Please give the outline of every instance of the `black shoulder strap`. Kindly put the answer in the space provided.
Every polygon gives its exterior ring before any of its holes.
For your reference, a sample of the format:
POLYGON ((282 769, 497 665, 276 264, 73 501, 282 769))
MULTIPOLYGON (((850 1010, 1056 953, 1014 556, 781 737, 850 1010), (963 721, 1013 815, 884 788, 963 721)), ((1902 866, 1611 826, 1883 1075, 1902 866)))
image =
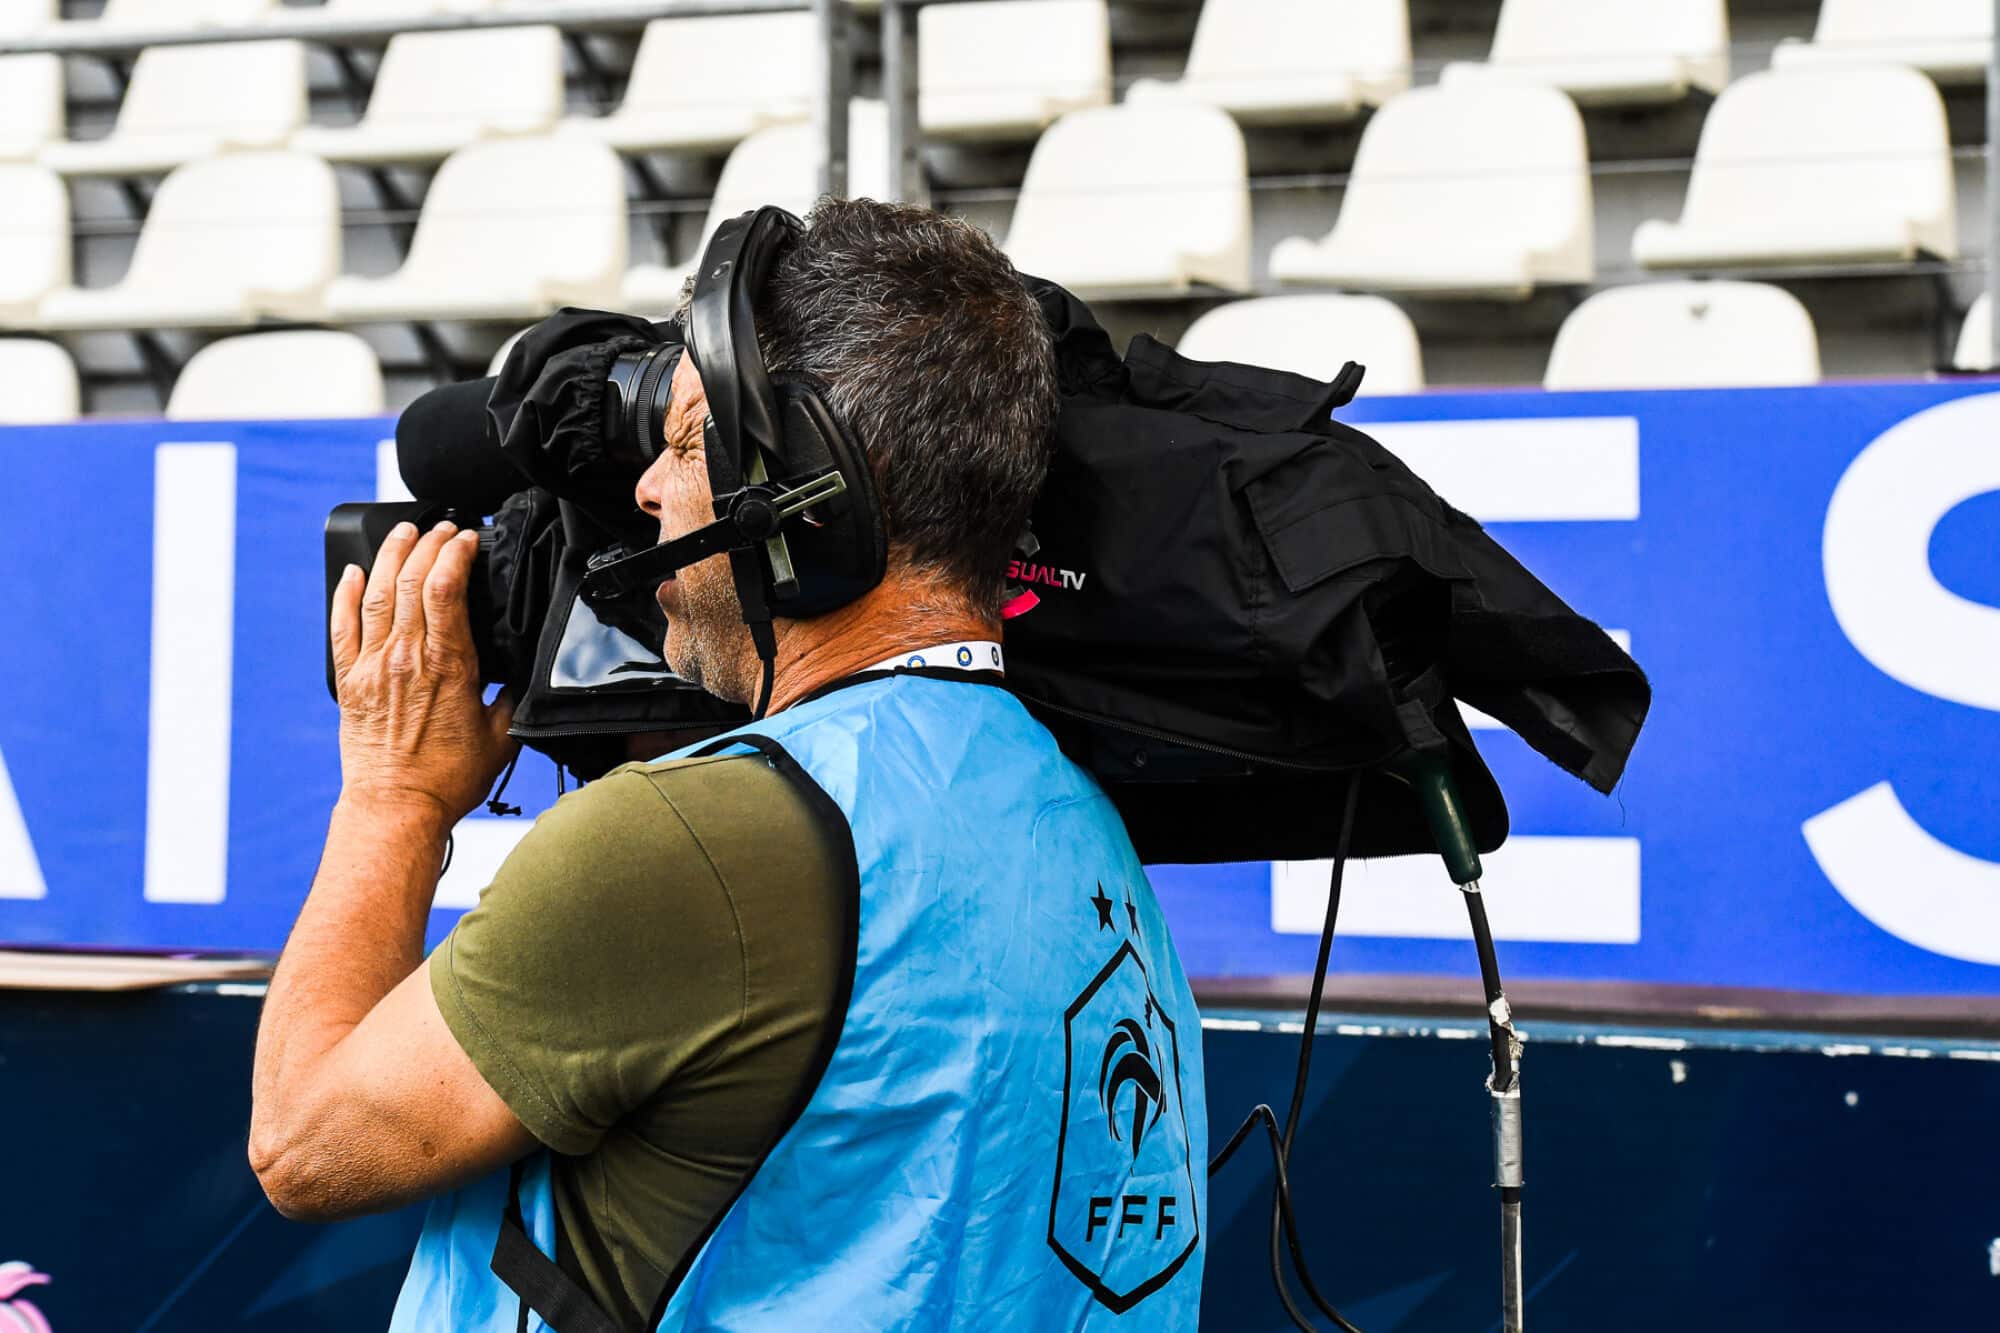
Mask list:
POLYGON ((539 1250, 526 1231, 518 1198, 526 1159, 521 1159, 511 1169, 507 1203, 501 1221, 490 1266, 494 1274, 520 1298, 516 1333, 526 1333, 530 1309, 557 1333, 621 1333, 618 1327, 580 1283, 539 1250))

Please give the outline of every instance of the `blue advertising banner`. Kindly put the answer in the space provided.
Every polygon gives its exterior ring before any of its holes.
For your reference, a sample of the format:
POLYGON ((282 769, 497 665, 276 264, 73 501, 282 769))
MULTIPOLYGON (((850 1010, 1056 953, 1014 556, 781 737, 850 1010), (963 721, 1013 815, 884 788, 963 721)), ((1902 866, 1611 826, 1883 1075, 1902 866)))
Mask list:
MULTIPOLYGON (((1358 402, 1340 415, 1381 438, 1580 610, 1626 638, 1656 686, 1655 711, 1618 792, 1599 798, 1490 725, 1475 730, 1509 800, 1515 836, 1488 860, 1487 900, 1509 976, 1743 985, 1874 993, 2000 993, 2000 574, 2000 392, 1965 381, 1692 392, 1435 394, 1358 402)), ((204 424, 139 422, 0 429, 0 467, 10 479, 11 521, 0 529, 0 693, 0 941, 179 949, 276 949, 308 886, 338 779, 335 711, 324 690, 320 526, 334 503, 396 493, 386 422, 204 424)), ((1209 976, 1309 971, 1325 893, 1324 865, 1157 867, 1153 871, 1190 973, 1209 976)), ((1355 972, 1472 972, 1457 894, 1428 857, 1354 866, 1334 966, 1355 972)), ((465 822, 433 922, 434 937, 469 903, 528 821, 480 816, 465 822)), ((533 813, 555 797, 554 770, 530 757, 509 793, 533 813)))

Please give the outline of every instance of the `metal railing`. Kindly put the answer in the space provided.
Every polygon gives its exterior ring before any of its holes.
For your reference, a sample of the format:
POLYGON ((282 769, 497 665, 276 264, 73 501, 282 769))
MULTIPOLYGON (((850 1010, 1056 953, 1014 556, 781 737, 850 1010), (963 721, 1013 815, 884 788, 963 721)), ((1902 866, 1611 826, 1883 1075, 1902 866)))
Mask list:
MULTIPOLYGON (((97 32, 90 23, 69 24, 0 40, 0 56, 40 53, 123 60, 148 47, 202 45, 229 42, 295 40, 333 49, 379 46, 400 33, 470 31, 552 24, 571 34, 631 32, 657 19, 809 12, 816 16, 822 58, 816 63, 812 118, 823 149, 818 183, 822 192, 844 196, 849 186, 849 115, 856 75, 855 9, 849 0, 603 0, 597 3, 402 17, 343 17, 303 8, 243 26, 149 30, 120 26, 97 32)), ((929 203, 932 195, 924 172, 918 98, 921 77, 916 15, 926 6, 967 0, 880 0, 882 90, 888 113, 891 190, 902 202, 929 203)), ((1987 142, 1977 150, 1984 158, 1987 256, 2000 255, 2000 41, 1990 50, 1986 84, 1987 142)), ((1996 313, 2000 315, 2000 263, 1985 263, 1984 287, 1996 313)), ((1989 351, 1993 365, 2000 368, 2000 316, 1994 318, 1989 351)), ((2000 30, 2000 0, 1993 0, 1996 30, 2000 30)), ((1339 173, 1311 183, 1340 184, 1339 173)))
POLYGON ((75 33, 49 29, 0 41, 0 55, 55 54, 123 61, 148 48, 282 40, 294 40, 341 50, 356 46, 378 46, 403 33, 459 32, 550 25, 575 33, 631 31, 658 19, 735 16, 810 11, 817 16, 821 57, 815 67, 814 120, 825 147, 819 183, 823 193, 845 194, 848 174, 848 113, 853 84, 852 7, 844 0, 612 0, 602 3, 393 18, 276 18, 244 26, 159 30, 119 27, 96 33, 80 22, 75 33))

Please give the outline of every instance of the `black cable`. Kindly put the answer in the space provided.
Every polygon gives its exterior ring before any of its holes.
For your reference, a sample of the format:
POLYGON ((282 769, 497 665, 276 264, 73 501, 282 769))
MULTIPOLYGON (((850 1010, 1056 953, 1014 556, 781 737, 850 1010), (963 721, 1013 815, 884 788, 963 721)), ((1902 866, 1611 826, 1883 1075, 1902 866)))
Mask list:
MULTIPOLYGON (((1285 1228, 1290 1235, 1296 1236, 1296 1220, 1292 1210, 1288 1172, 1275 1113, 1268 1104, 1258 1104, 1248 1115, 1225 1146, 1209 1163, 1208 1173, 1211 1178, 1227 1163, 1255 1125, 1261 1122, 1266 1128, 1275 1164, 1277 1196, 1285 1228)), ((1306 1316, 1295 1304, 1284 1280, 1278 1251, 1275 1245, 1270 1250, 1271 1274, 1278 1297, 1293 1325, 1303 1333, 1317 1333, 1306 1316)))
POLYGON ((519 816, 523 814, 522 807, 504 802, 501 798, 510 784, 518 766, 522 750, 517 747, 506 768, 500 776, 494 789, 486 802, 486 806, 490 813, 497 817, 504 816, 519 816))
POLYGON ((1486 1002, 1493 1066, 1494 1090, 1505 1093, 1512 1088, 1515 1077, 1510 1034, 1503 1028, 1494 1007, 1504 1000, 1494 943, 1479 892, 1469 891, 1464 894, 1467 902, 1471 928, 1478 956, 1486 1002))
POLYGON ((1282 1138, 1285 1151, 1289 1155, 1301 1115, 1311 1060, 1312 1046, 1322 1002, 1343 882, 1345 862, 1351 842, 1352 829, 1358 803, 1359 777, 1350 775, 1345 796, 1335 856, 1330 873, 1329 898, 1319 945, 1301 1041, 1294 1087, 1282 1138))
POLYGON ((1310 991, 1295 1082, 1285 1127, 1281 1132, 1274 1111, 1267 1105, 1256 1106, 1210 1163, 1208 1173, 1212 1178, 1235 1153, 1256 1123, 1263 1121, 1269 1134, 1275 1169, 1275 1185, 1269 1254, 1273 1283, 1280 1301, 1296 1329, 1314 1333, 1312 1324, 1295 1304, 1284 1277, 1280 1244, 1281 1233, 1302 1285, 1313 1304, 1345 1333, 1362 1333, 1320 1293, 1308 1269, 1291 1199, 1288 1165, 1291 1147, 1301 1115, 1311 1060, 1311 1046, 1318 1022, 1359 789, 1359 774, 1349 778, 1329 887, 1329 900, 1310 991))
MULTIPOLYGON (((1302 1112, 1333 938, 1335 932, 1346 858, 1351 844, 1352 827, 1358 802, 1359 774, 1349 777, 1337 844, 1329 881, 1329 895, 1309 998, 1292 1096, 1281 1140, 1282 1151, 1287 1167, 1302 1112)), ((1278 1266, 1278 1251, 1281 1229, 1291 1255, 1293 1266, 1311 1303, 1345 1333, 1361 1332, 1322 1295, 1312 1277, 1295 1227, 1281 1228, 1283 1208, 1289 1207, 1289 1199, 1274 1198, 1270 1231, 1270 1246, 1274 1269, 1278 1266)))

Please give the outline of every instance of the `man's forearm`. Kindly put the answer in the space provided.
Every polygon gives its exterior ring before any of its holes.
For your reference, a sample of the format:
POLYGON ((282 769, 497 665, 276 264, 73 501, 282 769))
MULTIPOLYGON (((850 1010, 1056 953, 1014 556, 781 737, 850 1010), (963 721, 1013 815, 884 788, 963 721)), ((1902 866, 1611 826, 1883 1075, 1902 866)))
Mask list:
POLYGON ((274 1159, 331 1109, 319 1104, 314 1079, 329 1052, 421 961, 424 933, 449 828, 443 809, 427 803, 359 803, 343 797, 334 810, 316 878, 270 984, 259 1027, 253 1079, 252 1158, 274 1159))

